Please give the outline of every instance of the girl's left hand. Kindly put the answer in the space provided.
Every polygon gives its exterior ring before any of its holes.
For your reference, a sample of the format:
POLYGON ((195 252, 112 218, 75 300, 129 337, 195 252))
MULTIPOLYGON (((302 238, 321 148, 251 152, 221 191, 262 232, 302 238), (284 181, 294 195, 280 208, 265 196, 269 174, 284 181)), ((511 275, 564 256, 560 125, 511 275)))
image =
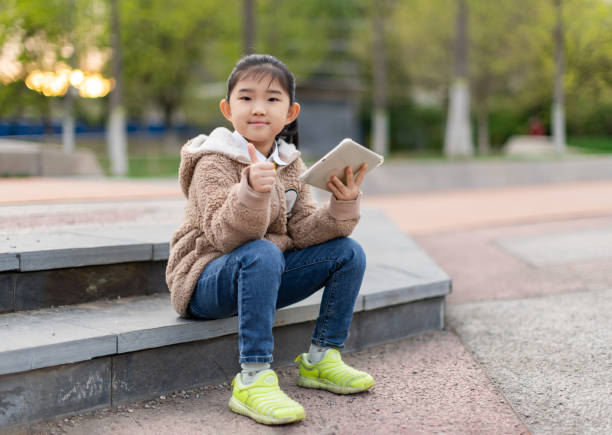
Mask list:
POLYGON ((364 163, 359 170, 357 176, 354 176, 352 170, 348 165, 345 169, 345 173, 347 182, 346 185, 337 177, 333 175, 328 185, 329 189, 331 190, 337 200, 349 201, 357 199, 360 192, 360 186, 363 180, 368 165, 364 163))

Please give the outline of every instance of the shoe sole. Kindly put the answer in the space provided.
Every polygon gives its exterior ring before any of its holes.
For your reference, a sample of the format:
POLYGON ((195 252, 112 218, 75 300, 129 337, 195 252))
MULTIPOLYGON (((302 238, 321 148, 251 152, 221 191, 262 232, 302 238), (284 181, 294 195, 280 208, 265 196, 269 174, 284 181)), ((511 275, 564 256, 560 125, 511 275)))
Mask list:
POLYGON ((232 411, 239 414, 249 417, 259 423, 267 425, 281 425, 299 421, 305 418, 305 413, 282 418, 276 418, 264 415, 259 413, 238 400, 232 396, 229 402, 229 406, 232 411))
POLYGON ((352 394, 362 392, 367 390, 374 385, 374 380, 370 383, 360 387, 350 387, 340 386, 332 383, 324 379, 308 378, 309 377, 299 376, 297 384, 301 387, 315 389, 321 389, 329 391, 338 394, 352 394))

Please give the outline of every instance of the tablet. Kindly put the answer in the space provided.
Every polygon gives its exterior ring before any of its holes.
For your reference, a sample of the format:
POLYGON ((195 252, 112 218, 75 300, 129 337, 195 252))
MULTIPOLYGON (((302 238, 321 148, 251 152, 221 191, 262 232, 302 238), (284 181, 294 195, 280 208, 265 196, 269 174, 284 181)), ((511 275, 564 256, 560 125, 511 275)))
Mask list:
POLYGON ((334 148, 302 174, 299 178, 305 182, 313 186, 323 190, 330 191, 327 185, 333 175, 337 176, 346 185, 345 168, 349 165, 355 175, 363 163, 367 164, 366 173, 379 166, 383 163, 384 159, 383 157, 348 138, 343 140, 334 148))

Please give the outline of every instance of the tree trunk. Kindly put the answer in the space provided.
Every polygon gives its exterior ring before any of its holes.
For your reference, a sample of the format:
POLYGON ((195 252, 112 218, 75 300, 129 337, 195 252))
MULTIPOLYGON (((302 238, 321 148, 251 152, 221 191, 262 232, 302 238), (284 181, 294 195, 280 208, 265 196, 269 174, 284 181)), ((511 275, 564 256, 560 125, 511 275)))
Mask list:
POLYGON ((555 63, 556 70, 555 72, 554 91, 552 113, 552 119, 553 141, 555 149, 558 153, 564 153, 566 145, 566 134, 564 104, 564 96, 563 81, 565 61, 564 50, 563 25, 562 18, 562 0, 555 0, 555 5, 557 18, 554 32, 554 36, 556 48, 555 63))
MULTIPOLYGON (((64 114, 62 122, 62 149, 65 154, 73 154, 75 147, 75 132, 74 109, 74 101, 75 99, 74 92, 71 86, 69 85, 63 101, 64 107, 64 114)), ((65 16, 67 21, 67 27, 72 33, 74 25, 74 20, 75 0, 68 1, 68 9, 65 16)), ((71 59, 76 59, 76 55, 74 52, 71 59)), ((70 66, 74 66, 73 62, 69 62, 70 66)))
POLYGON ((243 26, 244 30, 243 35, 243 54, 246 55, 250 54, 255 53, 255 33, 256 29, 255 8, 255 0, 243 0, 243 26))
POLYGON ((52 136, 54 135, 52 115, 52 109, 51 105, 52 101, 50 98, 45 98, 45 102, 42 106, 41 115, 41 120, 43 124, 44 128, 45 141, 56 141, 52 136))
POLYGON ((174 119, 175 105, 168 102, 163 103, 164 118, 165 132, 163 142, 163 148, 166 154, 176 154, 179 152, 180 140, 178 133, 175 128, 174 119))
POLYGON ((65 154, 71 154, 74 152, 75 144, 75 133, 74 110, 74 94, 73 89, 69 87, 64 97, 64 115, 62 123, 62 149, 65 154))
POLYGON ((489 122, 489 114, 487 100, 486 95, 477 105, 478 139, 478 155, 486 155, 490 153, 490 145, 489 122))
POLYGON ((470 102, 468 86, 467 61, 468 44, 467 39, 467 26, 468 12, 465 0, 458 0, 455 48, 455 76, 449 92, 449 102, 445 136, 444 152, 446 156, 471 156, 473 152, 472 133, 470 119, 470 102))
POLYGON ((111 166, 111 174, 117 176, 127 176, 128 166, 126 128, 125 110, 122 104, 122 71, 119 14, 119 6, 117 0, 110 0, 111 26, 111 44, 113 53, 112 58, 112 69, 115 82, 115 86, 109 97, 109 117, 107 133, 107 145, 111 166))
POLYGON ((382 3, 377 3, 372 11, 373 21, 373 42, 372 46, 373 74, 373 101, 372 126, 372 140, 373 150, 382 155, 387 155, 389 146, 388 143, 388 119, 386 95, 386 72, 385 55, 384 26, 385 12, 382 3))

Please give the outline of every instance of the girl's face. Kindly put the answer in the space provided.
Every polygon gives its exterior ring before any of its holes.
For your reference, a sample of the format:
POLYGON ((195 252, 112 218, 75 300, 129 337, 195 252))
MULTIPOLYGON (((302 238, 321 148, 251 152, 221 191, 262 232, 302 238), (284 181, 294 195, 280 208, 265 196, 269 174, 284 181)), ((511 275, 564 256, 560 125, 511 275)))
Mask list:
POLYGON ((276 135, 281 132, 284 126, 294 121, 298 117, 300 106, 296 103, 290 104, 290 97, 277 80, 270 81, 268 77, 247 77, 237 82, 230 95, 229 102, 225 99, 221 101, 220 106, 223 114, 232 124, 235 130, 252 143, 261 152, 268 153, 276 135))

